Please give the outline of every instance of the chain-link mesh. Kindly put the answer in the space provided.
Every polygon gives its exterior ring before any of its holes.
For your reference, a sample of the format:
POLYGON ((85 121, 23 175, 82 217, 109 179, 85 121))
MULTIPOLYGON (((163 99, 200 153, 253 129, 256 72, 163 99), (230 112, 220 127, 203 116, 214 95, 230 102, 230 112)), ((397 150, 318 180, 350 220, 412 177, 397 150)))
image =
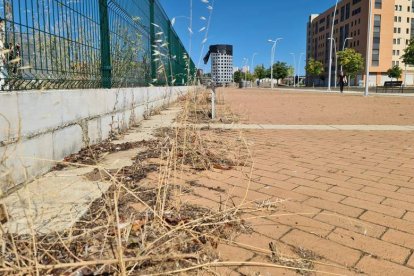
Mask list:
POLYGON ((175 85, 187 84, 189 74, 194 74, 195 67, 192 61, 185 58, 187 53, 160 4, 154 0, 0 0, 0 90, 57 89, 113 87, 131 87, 168 84, 175 85))

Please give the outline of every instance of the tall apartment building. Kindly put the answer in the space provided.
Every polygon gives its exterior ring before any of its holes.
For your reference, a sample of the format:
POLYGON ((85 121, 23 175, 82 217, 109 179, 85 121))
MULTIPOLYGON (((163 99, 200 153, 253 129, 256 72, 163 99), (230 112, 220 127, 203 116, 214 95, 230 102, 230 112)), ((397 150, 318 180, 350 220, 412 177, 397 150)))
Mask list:
POLYGON ((204 63, 207 64, 211 55, 211 72, 213 81, 218 84, 222 84, 224 85, 233 82, 233 45, 211 45, 207 54, 204 59, 204 63))
MULTIPOLYGON (((403 75, 406 85, 414 85, 414 69, 410 66, 405 66, 401 59, 405 49, 409 42, 414 36, 414 0, 343 0, 339 2, 336 15, 334 21, 334 37, 337 51, 341 51, 344 47, 354 49, 366 58, 367 36, 369 12, 369 1, 372 1, 372 8, 373 12, 371 28, 372 34, 371 38, 372 40, 371 47, 369 83, 372 86, 377 85, 381 85, 389 79, 386 73, 388 69, 395 65, 399 65, 402 69, 406 70, 403 75)), ((327 86, 329 67, 329 55, 331 30, 335 5, 321 14, 311 15, 307 26, 307 60, 313 58, 322 62, 325 66, 325 83, 327 86)), ((351 80, 352 84, 362 83, 365 79, 365 72, 362 72, 355 80, 351 80)), ((335 49, 333 53, 332 81, 334 82, 335 64, 335 49)))

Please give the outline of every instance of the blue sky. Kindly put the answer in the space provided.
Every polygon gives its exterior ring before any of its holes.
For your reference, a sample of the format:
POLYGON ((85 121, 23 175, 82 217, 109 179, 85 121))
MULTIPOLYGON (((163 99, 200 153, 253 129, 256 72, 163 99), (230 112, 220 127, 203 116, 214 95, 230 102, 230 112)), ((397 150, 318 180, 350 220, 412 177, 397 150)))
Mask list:
MULTIPOLYGON (((296 53, 296 60, 300 59, 299 54, 306 51, 306 25, 309 15, 313 13, 319 13, 334 5, 335 0, 215 0, 207 46, 211 44, 234 44, 234 66, 242 67, 244 57, 248 58, 250 66, 253 53, 258 53, 253 64, 264 64, 267 68, 270 64, 270 54, 271 44, 266 41, 270 38, 274 39, 280 37, 284 38, 277 48, 276 53, 276 59, 293 65, 293 57, 289 53, 296 53)), ((205 3, 200 0, 193 0, 193 14, 194 18, 193 29, 193 46, 192 57, 197 66, 201 50, 201 43, 204 38, 204 33, 198 31, 206 25, 206 21, 200 20, 201 16, 208 17, 209 13, 205 3)), ((189 16, 189 6, 190 0, 159 0, 170 18, 181 16, 189 16)), ((189 42, 188 19, 182 17, 176 19, 175 28, 187 49, 189 48, 189 42)), ((305 57, 303 56, 300 73, 304 72, 304 63, 305 57)), ((203 68, 209 71, 209 66, 203 68)), ((213 0, 208 0, 211 4, 213 0)), ((203 55, 207 52, 206 48, 203 55)))

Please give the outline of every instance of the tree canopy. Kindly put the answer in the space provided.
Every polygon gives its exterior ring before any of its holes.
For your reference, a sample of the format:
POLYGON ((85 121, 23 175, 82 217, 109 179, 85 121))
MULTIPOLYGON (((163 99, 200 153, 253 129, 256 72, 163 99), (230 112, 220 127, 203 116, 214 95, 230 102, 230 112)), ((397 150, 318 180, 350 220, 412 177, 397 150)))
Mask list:
POLYGON ((254 79, 254 75, 249 72, 243 74, 244 78, 248 81, 253 81, 254 79))
POLYGON ((236 71, 234 74, 234 82, 238 83, 242 81, 243 77, 243 73, 240 71, 236 71))
POLYGON ((320 77, 324 72, 324 68, 323 63, 312 58, 311 57, 308 61, 306 66, 305 67, 306 72, 311 76, 313 77, 313 86, 314 84, 314 78, 316 77, 320 77))
POLYGON ((290 66, 288 68, 288 72, 289 76, 295 77, 293 76, 297 75, 294 73, 296 73, 294 67, 290 66))
POLYGON ((364 59, 361 54, 350 48, 348 48, 343 51, 340 51, 336 54, 338 54, 338 59, 339 63, 343 68, 345 74, 351 77, 355 77, 358 73, 362 71, 364 67, 364 59))
MULTIPOLYGON (((275 62, 277 63, 273 64, 273 75, 274 79, 276 79, 278 84, 280 79, 283 79, 289 76, 289 66, 284 62, 275 62)), ((270 75, 270 70, 268 70, 268 75, 270 75)))
POLYGON ((245 73, 239 70, 235 72, 233 76, 234 78, 234 82, 239 83, 243 81, 244 80, 251 81, 255 78, 254 77, 250 72, 247 72, 245 73))
POLYGON ((397 65, 394 66, 387 71, 388 78, 389 76, 391 79, 396 78, 397 80, 401 78, 402 74, 402 69, 397 65))
POLYGON ((414 65, 414 39, 411 39, 410 43, 409 44, 404 51, 404 54, 402 55, 402 59, 404 63, 404 64, 409 65, 414 65))
POLYGON ((262 65, 258 65, 260 66, 256 66, 254 70, 254 76, 260 80, 265 78, 267 77, 267 73, 265 67, 262 65))

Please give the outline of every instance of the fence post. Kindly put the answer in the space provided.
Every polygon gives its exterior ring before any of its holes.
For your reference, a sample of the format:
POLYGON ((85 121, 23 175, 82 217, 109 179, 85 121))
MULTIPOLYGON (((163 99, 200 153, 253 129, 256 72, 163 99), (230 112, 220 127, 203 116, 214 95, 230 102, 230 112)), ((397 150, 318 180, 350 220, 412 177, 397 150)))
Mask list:
POLYGON ((110 48, 110 38, 109 21, 108 8, 108 4, 107 0, 99 0, 99 5, 100 25, 101 47, 101 60, 102 82, 102 88, 112 88, 112 79, 111 81, 112 75, 111 57, 110 48))
POLYGON ((154 79, 157 79, 156 65, 154 53, 155 48, 152 46, 155 45, 155 0, 151 0, 149 1, 150 5, 150 44, 151 52, 150 50, 151 56, 151 81, 152 83, 154 79))

